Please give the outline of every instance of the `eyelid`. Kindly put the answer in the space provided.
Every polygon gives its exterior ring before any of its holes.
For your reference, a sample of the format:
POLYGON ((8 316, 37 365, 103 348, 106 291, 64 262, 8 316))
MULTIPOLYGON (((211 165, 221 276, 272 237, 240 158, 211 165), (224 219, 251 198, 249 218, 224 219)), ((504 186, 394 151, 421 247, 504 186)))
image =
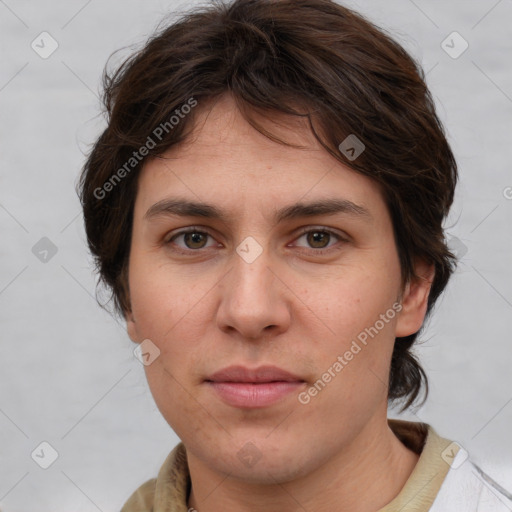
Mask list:
POLYGON ((318 225, 319 226, 312 225, 314 226, 306 226, 301 228, 297 236, 301 236, 305 234, 313 231, 324 232, 335 235, 341 239, 348 240, 348 236, 344 233, 329 227, 318 225))

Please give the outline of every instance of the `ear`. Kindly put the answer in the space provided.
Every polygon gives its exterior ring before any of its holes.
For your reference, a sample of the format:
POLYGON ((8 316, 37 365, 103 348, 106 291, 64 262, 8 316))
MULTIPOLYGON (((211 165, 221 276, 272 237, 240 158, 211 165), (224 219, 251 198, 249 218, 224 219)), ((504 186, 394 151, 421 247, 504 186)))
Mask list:
POLYGON ((137 325, 132 312, 125 312, 125 316, 127 332, 130 338, 133 342, 137 344, 140 343, 138 334, 137 329, 137 325))
POLYGON ((396 323, 395 337, 404 337, 415 333, 419 331, 423 323, 426 313, 429 295, 435 272, 435 268, 433 264, 428 264, 423 261, 418 261, 415 266, 415 272, 418 277, 411 279, 406 285, 402 297, 402 307, 396 323))

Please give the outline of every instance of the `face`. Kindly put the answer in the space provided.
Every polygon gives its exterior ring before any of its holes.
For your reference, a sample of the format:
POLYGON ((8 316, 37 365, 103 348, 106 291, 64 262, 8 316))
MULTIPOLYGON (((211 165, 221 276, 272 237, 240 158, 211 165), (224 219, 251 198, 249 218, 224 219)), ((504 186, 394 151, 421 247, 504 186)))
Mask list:
POLYGON ((386 424, 388 370, 395 337, 417 332, 424 317, 428 289, 421 282, 401 288, 401 273, 390 217, 378 186, 371 180, 349 169, 324 151, 305 125, 283 117, 278 124, 267 120, 266 128, 284 140, 305 146, 306 150, 284 146, 267 139, 245 122, 228 96, 224 96, 212 107, 199 113, 193 136, 187 144, 171 149, 164 158, 148 161, 140 174, 135 208, 129 270, 131 313, 127 315, 128 332, 134 343, 149 340, 161 353, 145 369, 150 389, 163 416, 184 443, 190 456, 216 471, 236 474, 239 478, 261 483, 294 478, 315 470, 337 454, 347 450, 358 435, 386 424), (231 366, 243 367, 240 372, 213 375, 231 366))

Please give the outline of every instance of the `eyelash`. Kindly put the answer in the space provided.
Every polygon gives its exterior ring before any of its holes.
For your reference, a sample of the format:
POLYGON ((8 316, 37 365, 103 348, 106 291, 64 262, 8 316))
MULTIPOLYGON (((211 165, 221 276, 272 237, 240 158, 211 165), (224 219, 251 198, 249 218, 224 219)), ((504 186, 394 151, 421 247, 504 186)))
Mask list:
MULTIPOLYGON (((342 243, 349 241, 338 233, 326 228, 320 227, 307 227, 301 229, 296 239, 300 238, 306 234, 313 232, 325 233, 335 237, 342 243)), ((214 239, 212 234, 202 228, 192 226, 175 233, 172 237, 165 241, 165 245, 170 246, 174 240, 180 236, 190 233, 197 233, 209 236, 214 239)), ((320 249, 310 248, 309 250, 316 255, 322 255, 337 249, 334 247, 329 247, 320 249)), ((185 249, 178 247, 172 249, 173 251, 188 255, 194 252, 199 252, 204 248, 198 249, 185 249)))

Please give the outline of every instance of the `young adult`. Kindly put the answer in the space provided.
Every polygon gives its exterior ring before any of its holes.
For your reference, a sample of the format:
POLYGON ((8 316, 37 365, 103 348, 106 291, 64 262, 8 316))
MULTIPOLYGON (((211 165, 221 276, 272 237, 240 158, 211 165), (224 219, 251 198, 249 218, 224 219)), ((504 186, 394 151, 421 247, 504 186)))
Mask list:
POLYGON ((428 511, 511 510, 510 496, 468 460, 466 451, 441 436, 428 424, 387 419, 387 404, 399 401, 405 409, 426 395, 426 375, 411 351, 420 329, 454 270, 454 257, 446 246, 442 225, 452 202, 458 169, 419 67, 400 45, 360 15, 330 0, 239 0, 193 10, 157 34, 104 81, 108 126, 96 142, 82 172, 81 193, 88 241, 103 280, 111 289, 117 310, 126 320, 129 337, 138 345, 150 388, 161 413, 182 441, 167 458, 158 475, 134 491, 122 511, 331 511, 428 511))

